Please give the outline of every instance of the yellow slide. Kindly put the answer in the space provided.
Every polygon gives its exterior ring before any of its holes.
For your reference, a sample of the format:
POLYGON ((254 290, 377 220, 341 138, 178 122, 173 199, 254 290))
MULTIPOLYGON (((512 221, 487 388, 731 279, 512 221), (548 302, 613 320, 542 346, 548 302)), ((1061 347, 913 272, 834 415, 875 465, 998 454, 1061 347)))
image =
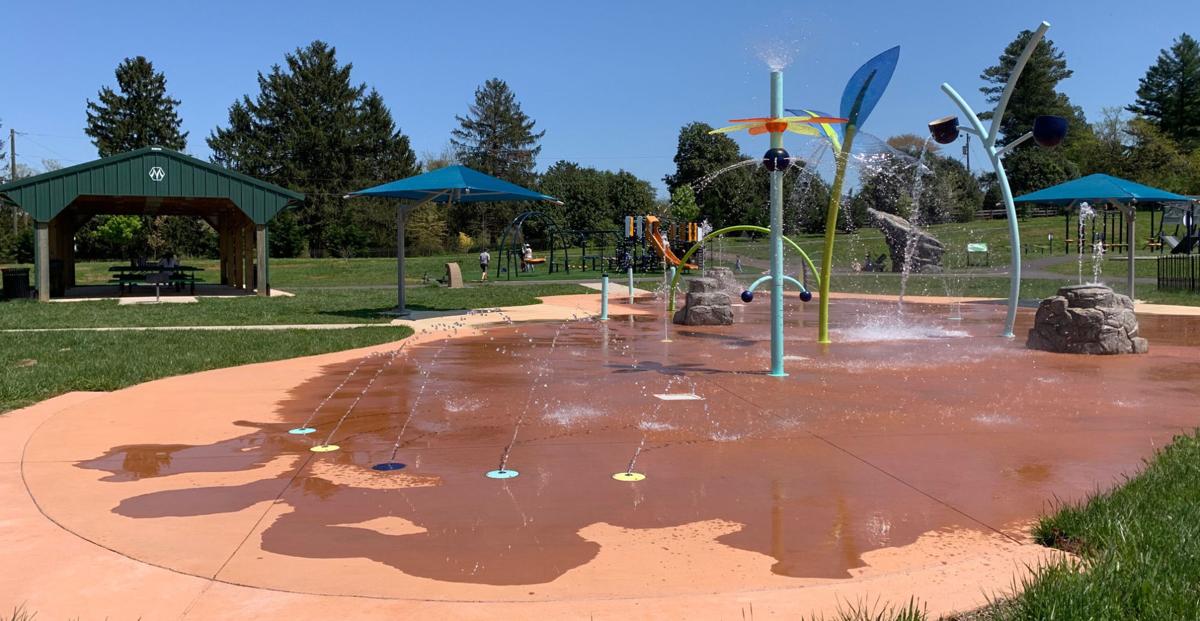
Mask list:
MULTIPOLYGON (((670 265, 675 266, 680 266, 680 260, 663 241, 659 219, 655 216, 647 215, 646 220, 649 231, 649 237, 653 246, 661 257, 670 265)), ((693 264, 685 264, 684 268, 692 270, 698 269, 698 266, 693 264)))

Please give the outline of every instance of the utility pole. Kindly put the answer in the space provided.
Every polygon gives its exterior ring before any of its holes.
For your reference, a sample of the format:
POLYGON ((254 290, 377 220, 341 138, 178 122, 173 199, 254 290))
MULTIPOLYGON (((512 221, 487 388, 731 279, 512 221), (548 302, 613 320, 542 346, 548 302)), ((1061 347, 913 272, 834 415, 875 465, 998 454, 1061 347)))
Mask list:
POLYGON ((970 160, 970 140, 971 134, 967 133, 964 133, 965 139, 965 144, 963 148, 963 155, 965 156, 967 173, 970 173, 971 169, 970 160))
MULTIPOLYGON (((16 134, 15 129, 10 128, 10 141, 9 139, 10 152, 9 156, 10 162, 10 173, 9 182, 15 182, 17 166, 16 158, 15 139, 16 134)), ((12 208, 12 223, 14 236, 18 233, 19 225, 19 215, 18 208, 14 205, 12 208)))

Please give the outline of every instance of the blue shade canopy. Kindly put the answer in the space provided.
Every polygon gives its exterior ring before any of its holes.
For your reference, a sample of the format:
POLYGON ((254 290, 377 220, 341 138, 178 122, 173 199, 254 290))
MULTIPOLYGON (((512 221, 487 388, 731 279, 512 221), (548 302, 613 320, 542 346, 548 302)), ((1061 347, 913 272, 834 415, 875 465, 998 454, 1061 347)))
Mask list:
POLYGON ((897 46, 879 54, 860 67, 852 76, 845 87, 840 104, 840 117, 849 119, 849 123, 859 127, 863 125, 883 94, 893 74, 898 62, 900 48, 897 46), (856 116, 851 116, 851 112, 861 93, 861 102, 856 116))
POLYGON ((441 168, 418 175, 350 193, 347 197, 382 197, 404 199, 417 202, 458 203, 484 202, 521 201, 525 200, 560 202, 553 197, 536 192, 460 165, 441 168))
POLYGON ((1114 201, 1123 203, 1138 202, 1192 202, 1189 197, 1104 174, 1094 174, 1063 183, 1015 198, 1013 202, 1022 203, 1069 204, 1077 201, 1114 201))

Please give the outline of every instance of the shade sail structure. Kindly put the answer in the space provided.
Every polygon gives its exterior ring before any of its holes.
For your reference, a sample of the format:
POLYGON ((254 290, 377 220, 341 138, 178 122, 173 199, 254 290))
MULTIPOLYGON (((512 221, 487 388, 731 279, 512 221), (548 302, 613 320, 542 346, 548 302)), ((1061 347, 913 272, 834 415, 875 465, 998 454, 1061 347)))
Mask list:
POLYGON ((350 193, 350 197, 380 197, 401 199, 416 202, 458 203, 520 201, 542 201, 559 202, 554 198, 460 165, 455 165, 438 169, 418 175, 350 193))
POLYGON ((1014 198, 1014 203, 1032 203, 1062 205, 1068 206, 1083 202, 1103 203, 1108 202, 1117 204, 1125 214, 1127 226, 1127 290, 1130 297, 1134 298, 1135 286, 1135 230, 1134 223, 1138 204, 1192 203, 1190 197, 1155 188, 1124 179, 1104 174, 1093 174, 1014 198))
POLYGON ((1053 186, 1015 198, 1013 202, 1068 205, 1077 201, 1089 201, 1096 202, 1111 201, 1125 204, 1142 203, 1167 203, 1180 202, 1187 203, 1193 201, 1190 197, 1155 188, 1124 179, 1104 174, 1094 174, 1053 186))
POLYGON ((402 316, 408 314, 405 304, 404 232, 408 213, 417 206, 427 203, 466 203, 524 201, 546 201, 562 204, 557 199, 486 174, 461 165, 455 165, 434 170, 418 175, 350 193, 346 198, 369 197, 398 199, 405 202, 397 205, 397 307, 394 313, 402 316))

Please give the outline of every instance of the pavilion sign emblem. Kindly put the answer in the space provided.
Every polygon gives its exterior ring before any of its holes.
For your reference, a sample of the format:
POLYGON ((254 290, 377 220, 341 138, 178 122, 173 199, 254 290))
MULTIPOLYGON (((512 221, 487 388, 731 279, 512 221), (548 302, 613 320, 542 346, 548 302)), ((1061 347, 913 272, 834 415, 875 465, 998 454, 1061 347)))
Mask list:
POLYGON ((154 166, 149 170, 148 174, 150 179, 155 182, 161 182, 165 177, 165 173, 164 169, 160 166, 154 166))

